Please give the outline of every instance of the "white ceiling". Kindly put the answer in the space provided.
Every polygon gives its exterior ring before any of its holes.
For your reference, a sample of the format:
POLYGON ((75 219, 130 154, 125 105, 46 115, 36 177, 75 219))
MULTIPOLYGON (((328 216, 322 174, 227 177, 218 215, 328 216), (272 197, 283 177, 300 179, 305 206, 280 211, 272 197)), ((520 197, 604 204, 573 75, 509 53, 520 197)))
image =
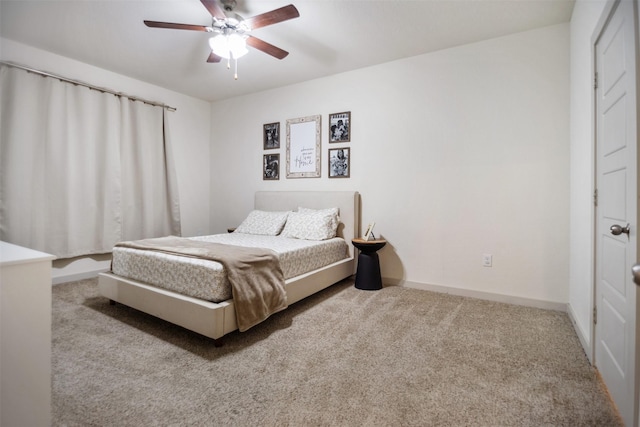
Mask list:
POLYGON ((234 81, 232 70, 226 70, 226 59, 217 64, 206 63, 209 52, 208 33, 145 27, 143 20, 150 20, 211 26, 211 17, 199 0, 0 0, 0 36, 202 99, 214 101, 295 83, 464 44, 569 21, 575 0, 280 0, 239 0, 235 12, 247 18, 293 3, 301 13, 298 18, 255 30, 254 35, 291 53, 281 61, 251 47, 249 54, 239 60, 239 79, 234 81))

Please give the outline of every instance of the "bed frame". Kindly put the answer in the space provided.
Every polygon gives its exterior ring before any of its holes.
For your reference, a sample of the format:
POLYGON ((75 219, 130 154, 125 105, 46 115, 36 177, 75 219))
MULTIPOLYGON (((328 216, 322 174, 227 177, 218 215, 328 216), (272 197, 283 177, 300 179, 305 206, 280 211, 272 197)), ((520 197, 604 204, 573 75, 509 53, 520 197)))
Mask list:
MULTIPOLYGON (((99 278, 99 293, 113 302, 118 302, 216 340, 217 345, 221 344, 220 338, 237 329, 235 310, 232 299, 218 303, 197 299, 109 273, 100 273, 99 278)), ((349 257, 343 260, 285 281, 285 288, 289 305, 317 292, 355 273, 355 258, 351 239, 359 236, 360 198, 358 192, 348 191, 292 191, 288 192, 260 191, 255 194, 255 209, 270 211, 296 210, 299 206, 317 209, 339 207, 340 223, 337 234, 349 243, 349 257)))

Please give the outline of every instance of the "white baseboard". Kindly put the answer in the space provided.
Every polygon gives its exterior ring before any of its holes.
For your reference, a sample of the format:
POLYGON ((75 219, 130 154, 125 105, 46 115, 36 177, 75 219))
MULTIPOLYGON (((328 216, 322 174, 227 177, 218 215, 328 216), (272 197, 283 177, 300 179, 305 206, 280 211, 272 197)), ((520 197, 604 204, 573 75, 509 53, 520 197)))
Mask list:
POLYGON ((589 335, 587 335, 591 332, 584 331, 576 320, 577 316, 572 307, 569 303, 568 307, 567 312, 572 322, 575 331, 583 348, 588 359, 593 365, 593 354, 592 341, 589 335))
POLYGON ((434 285, 423 283, 387 278, 383 278, 384 285, 399 286, 448 294, 500 302, 537 308, 567 312, 568 306, 566 303, 554 302, 514 296, 493 293, 439 285, 434 285))
POLYGON ((97 277, 99 273, 106 272, 110 270, 108 268, 98 270, 82 272, 83 273, 77 273, 57 276, 52 278, 52 284, 55 285, 75 281, 88 279, 92 278, 97 277))
POLYGON ((58 259, 53 262, 52 269, 52 281, 53 285, 74 281, 87 279, 97 277, 98 274, 109 270, 111 266, 111 254, 96 254, 64 259, 58 259))

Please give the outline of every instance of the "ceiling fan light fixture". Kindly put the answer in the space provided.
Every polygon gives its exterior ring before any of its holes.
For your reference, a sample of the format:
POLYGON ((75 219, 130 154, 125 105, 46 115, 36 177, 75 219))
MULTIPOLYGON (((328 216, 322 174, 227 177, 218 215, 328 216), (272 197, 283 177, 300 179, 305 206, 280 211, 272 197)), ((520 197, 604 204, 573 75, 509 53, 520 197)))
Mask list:
POLYGON ((209 39, 209 44, 213 52, 217 55, 223 58, 228 59, 232 58, 237 59, 247 54, 248 50, 246 46, 246 38, 236 33, 226 35, 222 34, 217 35, 209 39))
POLYGON ((234 58, 239 58, 247 54, 248 50, 246 46, 246 38, 236 33, 233 33, 228 36, 229 49, 232 53, 234 58))

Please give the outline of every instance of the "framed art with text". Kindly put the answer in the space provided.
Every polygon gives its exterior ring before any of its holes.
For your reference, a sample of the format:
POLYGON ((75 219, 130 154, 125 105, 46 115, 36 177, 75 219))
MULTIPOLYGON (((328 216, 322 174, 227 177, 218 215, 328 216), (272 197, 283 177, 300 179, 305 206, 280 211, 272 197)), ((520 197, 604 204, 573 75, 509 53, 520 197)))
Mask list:
POLYGON ((316 115, 294 119, 288 119, 286 122, 286 178, 297 178, 320 177, 321 173, 320 169, 321 165, 321 115, 316 115))

